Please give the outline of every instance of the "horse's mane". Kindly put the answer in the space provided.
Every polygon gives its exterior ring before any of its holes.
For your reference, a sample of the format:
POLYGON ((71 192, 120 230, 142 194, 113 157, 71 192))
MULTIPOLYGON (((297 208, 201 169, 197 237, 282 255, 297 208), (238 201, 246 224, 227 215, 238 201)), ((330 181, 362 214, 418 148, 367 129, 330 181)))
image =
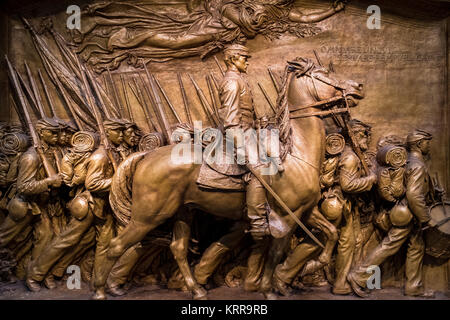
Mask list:
POLYGON ((283 73, 281 88, 277 101, 277 105, 276 120, 279 129, 280 149, 280 158, 283 160, 290 153, 292 146, 292 132, 291 128, 290 123, 288 104, 288 88, 292 73, 287 65, 283 73))
POLYGON ((282 160, 289 154, 292 148, 292 132, 290 122, 290 114, 288 104, 288 89, 291 79, 294 75, 298 77, 310 70, 317 67, 311 59, 300 57, 298 57, 288 63, 283 73, 281 88, 277 101, 277 106, 276 119, 280 133, 280 142, 281 146, 280 156, 282 160))

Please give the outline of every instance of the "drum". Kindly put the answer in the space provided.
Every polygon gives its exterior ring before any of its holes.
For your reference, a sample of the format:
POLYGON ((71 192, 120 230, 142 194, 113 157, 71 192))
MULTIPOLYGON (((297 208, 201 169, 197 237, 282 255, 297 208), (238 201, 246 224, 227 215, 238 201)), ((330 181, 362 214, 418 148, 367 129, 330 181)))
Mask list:
POLYGON ((446 259, 450 258, 450 220, 446 221, 446 222, 439 226, 439 222, 443 221, 450 216, 450 202, 445 202, 445 213, 444 210, 444 206, 440 203, 434 204, 430 209, 431 222, 437 226, 429 228, 424 231, 425 250, 427 254, 436 258, 446 259))

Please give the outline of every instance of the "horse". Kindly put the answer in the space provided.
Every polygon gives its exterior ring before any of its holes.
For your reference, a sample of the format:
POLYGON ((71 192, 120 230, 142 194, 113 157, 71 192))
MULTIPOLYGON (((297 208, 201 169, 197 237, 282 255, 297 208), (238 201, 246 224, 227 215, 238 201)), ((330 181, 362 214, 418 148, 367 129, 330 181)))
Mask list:
MULTIPOLYGON (((206 298, 206 291, 198 283, 192 273, 186 258, 190 231, 189 224, 182 219, 191 213, 185 207, 193 207, 218 217, 227 218, 238 222, 247 220, 245 212, 245 193, 204 190, 196 183, 201 165, 192 160, 182 163, 174 162, 171 157, 174 145, 167 145, 146 154, 140 154, 133 160, 122 162, 114 176, 109 201, 119 202, 125 199, 121 207, 131 206, 129 220, 124 230, 110 241, 107 251, 107 260, 100 273, 94 275, 94 299, 106 299, 105 284, 110 271, 117 260, 126 250, 140 241, 150 232, 177 214, 182 218, 175 222, 170 248, 188 287, 196 300, 206 298), (124 178, 131 182, 131 190, 124 190, 113 185, 123 183, 124 178)), ((282 93, 278 96, 276 117, 280 125, 280 139, 285 147, 283 158, 284 173, 262 177, 269 182, 272 188, 297 217, 308 216, 320 226, 334 228, 319 211, 317 205, 320 199, 320 188, 319 183, 320 167, 325 157, 325 128, 321 117, 307 114, 319 112, 326 102, 344 97, 351 107, 356 106, 359 100, 364 97, 362 84, 350 80, 340 81, 330 75, 329 71, 305 58, 298 58, 285 69, 282 93), (295 116, 299 112, 305 116, 295 116)), ((279 238, 271 238, 260 286, 260 290, 265 293, 270 292, 274 268, 280 261, 289 236, 279 238)), ((288 228, 290 235, 295 229, 296 223, 268 193, 268 203, 288 228)), ((325 246, 330 257, 333 244, 325 246)))

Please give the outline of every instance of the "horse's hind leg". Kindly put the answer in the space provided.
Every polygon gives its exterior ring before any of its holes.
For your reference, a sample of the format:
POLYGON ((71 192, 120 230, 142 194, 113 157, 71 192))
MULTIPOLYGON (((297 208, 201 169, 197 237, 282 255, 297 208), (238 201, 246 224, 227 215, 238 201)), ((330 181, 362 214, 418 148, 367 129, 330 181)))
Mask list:
POLYGON ((199 286, 192 274, 187 258, 188 247, 190 236, 190 225, 185 221, 181 220, 177 220, 174 225, 173 230, 173 236, 170 248, 182 274, 185 280, 185 282, 189 290, 193 293, 194 299, 206 299, 206 290, 199 286))
POLYGON ((118 236, 112 239, 107 250, 107 257, 102 264, 102 268, 99 268, 99 270, 95 275, 94 283, 95 291, 93 298, 97 300, 106 299, 105 288, 106 281, 112 268, 116 262, 128 248, 142 240, 148 232, 155 228, 166 219, 156 219, 151 223, 145 223, 136 221, 132 219, 127 226, 118 236))

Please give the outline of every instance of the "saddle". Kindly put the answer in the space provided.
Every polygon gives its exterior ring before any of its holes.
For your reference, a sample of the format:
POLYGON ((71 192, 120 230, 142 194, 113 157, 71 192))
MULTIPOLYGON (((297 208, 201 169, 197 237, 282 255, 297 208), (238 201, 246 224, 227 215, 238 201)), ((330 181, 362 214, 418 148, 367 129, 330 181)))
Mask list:
MULTIPOLYGON (((245 165, 240 165, 235 162, 234 159, 226 159, 230 157, 226 152, 225 147, 222 148, 222 154, 221 161, 215 161, 219 158, 215 153, 217 149, 217 145, 221 142, 220 130, 215 128, 208 127, 202 130, 201 135, 203 158, 202 163, 197 180, 196 181, 199 186, 206 189, 216 190, 245 191, 245 186, 244 175, 248 173, 249 171, 245 165)), ((179 134, 180 132, 180 137, 194 139, 194 128, 188 124, 181 124, 176 127, 179 134)))

